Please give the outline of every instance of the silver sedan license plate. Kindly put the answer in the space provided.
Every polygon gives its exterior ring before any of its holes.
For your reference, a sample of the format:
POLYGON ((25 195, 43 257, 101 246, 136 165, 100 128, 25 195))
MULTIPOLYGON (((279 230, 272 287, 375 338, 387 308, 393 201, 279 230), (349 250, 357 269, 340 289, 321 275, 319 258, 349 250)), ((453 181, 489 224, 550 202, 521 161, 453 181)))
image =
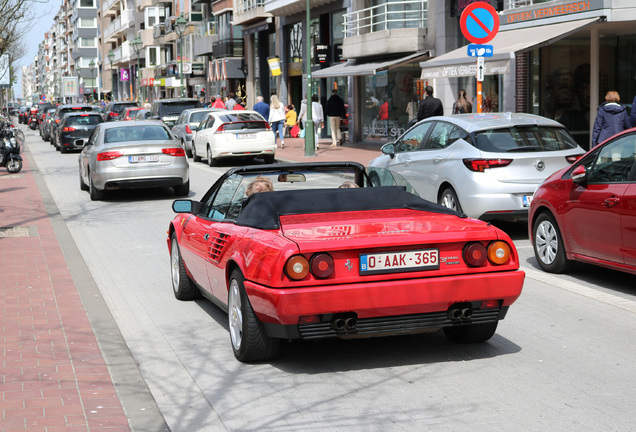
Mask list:
POLYGON ((129 156, 129 163, 134 163, 153 162, 158 162, 159 160, 159 156, 157 155, 143 155, 141 156, 129 156))
POLYGON ((439 269, 439 249, 421 249, 421 250, 364 254, 360 254, 360 275, 387 273, 409 272, 425 270, 432 270, 439 269))

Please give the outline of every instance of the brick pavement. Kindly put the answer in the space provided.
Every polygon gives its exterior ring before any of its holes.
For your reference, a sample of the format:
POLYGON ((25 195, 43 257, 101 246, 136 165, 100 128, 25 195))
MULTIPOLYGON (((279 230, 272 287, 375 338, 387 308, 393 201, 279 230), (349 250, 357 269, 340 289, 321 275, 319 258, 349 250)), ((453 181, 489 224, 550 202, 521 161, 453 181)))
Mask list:
POLYGON ((302 162, 321 161, 355 161, 367 166, 369 161, 381 155, 381 144, 377 143, 346 143, 342 146, 330 147, 331 139, 320 139, 320 148, 316 151, 316 155, 312 157, 305 156, 304 147, 304 139, 300 138, 287 138, 285 141, 285 149, 278 148, 276 152, 276 159, 282 161, 302 162))
POLYGON ((25 157, 23 170, 18 174, 8 174, 5 169, 0 170, 0 291, 0 431, 27 430, 33 432, 130 431, 129 424, 117 395, 107 367, 70 272, 48 213, 37 185, 30 161, 25 157))

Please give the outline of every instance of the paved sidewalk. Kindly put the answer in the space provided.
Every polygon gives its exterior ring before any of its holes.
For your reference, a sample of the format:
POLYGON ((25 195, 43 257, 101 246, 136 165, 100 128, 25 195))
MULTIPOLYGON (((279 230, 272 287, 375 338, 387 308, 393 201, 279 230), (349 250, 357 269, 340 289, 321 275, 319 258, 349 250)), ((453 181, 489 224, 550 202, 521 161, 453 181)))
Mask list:
POLYGON ((285 141, 285 149, 278 148, 276 152, 276 159, 281 161, 308 162, 316 161, 320 162, 337 161, 355 161, 367 166, 369 161, 381 155, 381 144, 369 144, 355 143, 357 144, 346 143, 342 146, 331 147, 331 139, 321 139, 315 156, 309 157, 305 156, 304 143, 304 138, 287 138, 285 141))
POLYGON ((27 150, 23 153, 24 165, 20 174, 10 174, 0 168, 0 431, 26 430, 32 432, 84 431, 115 432, 137 430, 168 430, 152 399, 149 403, 147 389, 136 368, 127 378, 120 377, 120 386, 135 384, 133 392, 146 403, 151 420, 143 419, 152 428, 134 427, 140 416, 133 411, 146 411, 132 403, 127 416, 117 395, 128 392, 125 388, 116 389, 112 376, 114 370, 122 371, 122 364, 135 365, 119 333, 88 271, 70 271, 79 261, 85 267, 73 241, 55 207, 43 181, 27 150), (108 364, 106 351, 115 351, 108 364), (96 338, 97 327, 102 329, 102 337, 96 338), (96 312, 91 316, 86 315, 91 309, 96 312))

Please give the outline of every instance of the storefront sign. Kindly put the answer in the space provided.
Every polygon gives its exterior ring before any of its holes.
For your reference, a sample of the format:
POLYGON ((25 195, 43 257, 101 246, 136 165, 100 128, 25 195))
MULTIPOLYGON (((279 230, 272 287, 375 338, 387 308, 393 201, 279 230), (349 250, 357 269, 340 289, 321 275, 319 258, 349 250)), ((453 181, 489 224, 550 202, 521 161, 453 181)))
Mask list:
POLYGON ((338 63, 342 61, 342 52, 343 52, 341 43, 337 44, 333 44, 333 63, 338 63))
MULTIPOLYGON (((465 63, 453 65, 425 68, 422 69, 421 79, 428 80, 439 78, 473 77, 477 76, 477 64, 471 61, 471 63, 465 63)), ((491 75, 506 74, 510 73, 510 60, 500 60, 485 63, 484 75, 491 75)))
POLYGON ((124 68, 120 69, 120 81, 125 82, 129 81, 130 79, 130 70, 127 68, 124 68))
POLYGON ((78 97, 78 77, 62 77, 63 85, 63 97, 78 97))
POLYGON ((144 78, 142 79, 141 80, 141 86, 154 86, 154 78, 144 78))
POLYGON ((328 55, 329 45, 323 44, 317 44, 315 50, 315 61, 318 63, 326 63, 328 60, 328 55))
POLYGON ((278 76, 282 74, 280 63, 280 58, 277 56, 273 57, 271 57, 267 59, 270 69, 272 76, 278 76))
POLYGON ((585 1, 577 1, 560 4, 547 7, 536 7, 533 9, 520 12, 508 12, 503 15, 501 19, 502 23, 509 24, 553 17, 565 16, 595 10, 603 9, 603 0, 587 0, 585 1))

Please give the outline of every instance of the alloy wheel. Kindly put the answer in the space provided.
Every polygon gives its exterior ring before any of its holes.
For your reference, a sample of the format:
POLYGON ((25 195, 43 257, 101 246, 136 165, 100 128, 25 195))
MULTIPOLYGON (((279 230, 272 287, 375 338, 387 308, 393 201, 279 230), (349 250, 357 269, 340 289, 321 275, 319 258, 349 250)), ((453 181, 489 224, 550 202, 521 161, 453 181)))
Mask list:
POLYGON ((553 263, 557 256, 558 250, 558 235, 556 229, 549 220, 543 220, 538 226, 535 235, 536 248, 539 259, 544 263, 549 265, 553 263))

